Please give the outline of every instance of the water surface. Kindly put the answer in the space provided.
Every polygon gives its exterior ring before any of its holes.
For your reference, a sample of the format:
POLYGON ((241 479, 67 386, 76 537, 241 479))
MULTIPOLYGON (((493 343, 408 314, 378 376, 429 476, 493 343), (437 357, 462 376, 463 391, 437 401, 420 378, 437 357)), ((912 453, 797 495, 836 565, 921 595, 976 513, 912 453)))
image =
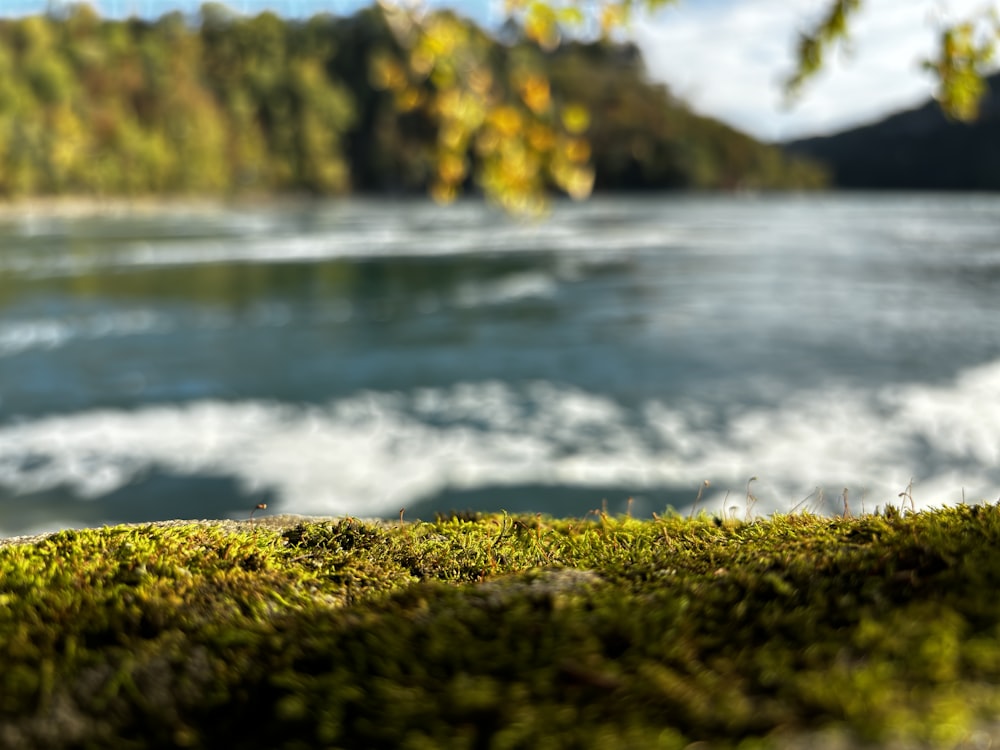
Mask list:
POLYGON ((420 202, 344 202, 163 210, 73 217, 38 212, 0 219, 0 533, 176 517, 245 517, 258 501, 286 512, 420 517, 451 509, 531 511, 574 516, 602 506, 644 514, 671 507, 688 511, 705 479, 711 482, 698 504, 710 512, 746 514, 748 479, 756 513, 803 507, 829 512, 842 508, 845 487, 854 510, 897 502, 908 485, 917 506, 998 499, 1000 483, 1000 198, 986 195, 852 195, 798 196, 662 196, 559 205, 544 223, 519 223, 473 202, 444 209, 420 202))

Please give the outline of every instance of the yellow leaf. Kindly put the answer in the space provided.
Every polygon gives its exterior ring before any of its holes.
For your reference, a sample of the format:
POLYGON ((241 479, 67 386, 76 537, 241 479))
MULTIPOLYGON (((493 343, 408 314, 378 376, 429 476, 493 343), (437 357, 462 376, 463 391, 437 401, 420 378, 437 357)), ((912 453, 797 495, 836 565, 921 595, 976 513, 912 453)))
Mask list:
POLYGON ((396 107, 400 112, 404 113, 412 111, 419 107, 423 103, 424 99, 422 92, 415 88, 409 87, 397 93, 395 99, 396 107))
POLYGON ((581 134, 587 130, 590 125, 590 116, 588 110, 581 105, 576 104, 572 104, 563 108, 561 114, 562 123, 567 132, 576 135, 581 134))
POLYGON ((468 78, 469 88, 475 93, 480 96, 485 96, 493 85, 493 79, 492 74, 488 68, 482 67, 470 71, 468 78))
POLYGON ((461 182, 464 178, 466 174, 466 165, 464 159, 454 154, 447 153, 439 157, 437 171, 443 184, 453 186, 461 182))
POLYGON ((508 138, 520 132, 522 125, 522 118, 520 113, 512 106, 502 106, 493 110, 490 115, 490 122, 502 138, 508 138))
POLYGON ((573 25, 582 25, 586 18, 584 12, 578 7, 574 5, 559 9, 557 12, 557 17, 560 22, 573 25))
POLYGON ((421 46, 414 49, 411 53, 409 62, 411 70, 421 76, 425 76, 429 74, 434 67, 436 59, 432 52, 427 47, 421 46))
POLYGON ((546 152, 552 150, 555 144, 555 135, 549 127, 539 124, 534 124, 528 131, 527 137, 528 141, 532 148, 539 152, 546 152))
POLYGON ((467 137, 467 132, 458 124, 453 121, 443 125, 438 138, 440 144, 451 152, 459 152, 463 150, 467 137))
POLYGON ((617 3, 608 3, 602 7, 600 19, 602 33, 607 34, 614 29, 623 26, 627 18, 627 10, 624 5, 617 3))
POLYGON ((401 65, 394 59, 386 53, 375 53, 372 58, 369 77, 372 84, 375 88, 386 90, 397 90, 406 84, 406 75, 401 65))
POLYGON ((580 138, 572 138, 566 142, 563 149, 566 157, 570 162, 581 163, 588 161, 591 154, 591 148, 589 143, 586 139, 580 138))
POLYGON ((480 154, 487 155, 493 153, 498 147, 501 141, 500 136, 494 128, 487 128, 480 132, 476 139, 476 146, 477 150, 480 154))
POLYGON ((566 185, 567 192, 573 200, 581 201, 587 199, 592 193, 594 181, 594 175, 592 171, 580 169, 574 172, 571 178, 566 185))
POLYGON ((529 8, 524 23, 524 31, 527 37, 535 42, 544 49, 551 49, 557 46, 561 40, 561 36, 556 15, 552 8, 542 2, 533 2, 529 8))
POLYGON ((520 89, 521 98, 532 112, 539 114, 547 110, 551 103, 549 83, 545 77, 537 74, 529 74, 521 84, 520 89))
POLYGON ((454 202, 457 197, 457 188, 451 184, 436 183, 431 186, 430 191, 431 196, 434 201, 440 204, 446 204, 454 202))

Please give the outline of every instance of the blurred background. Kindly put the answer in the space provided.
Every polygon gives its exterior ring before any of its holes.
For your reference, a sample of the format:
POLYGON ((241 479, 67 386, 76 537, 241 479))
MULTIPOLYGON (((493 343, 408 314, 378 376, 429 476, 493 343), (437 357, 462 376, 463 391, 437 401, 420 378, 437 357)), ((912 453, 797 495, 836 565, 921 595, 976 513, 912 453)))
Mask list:
MULTIPOLYGON (((715 109, 713 96, 696 96, 697 108, 671 87, 666 38, 712 9, 722 35, 733 20, 735 3, 692 3, 687 15, 641 18, 631 39, 583 37, 539 44, 492 7, 476 2, 426 14, 416 32, 389 8, 306 4, 224 6, 153 2, 82 5, 5 0, 0 15, 0 534, 169 518, 244 518, 261 502, 270 512, 420 518, 454 510, 532 512, 578 517, 599 508, 648 516, 668 509, 743 516, 777 511, 860 512, 893 503, 920 507, 1000 498, 1000 244, 1000 139, 995 95, 971 125, 948 121, 924 89, 904 107, 887 91, 874 122, 871 102, 817 85, 827 116, 779 114, 762 82, 753 111, 715 109), (462 84, 481 98, 461 99, 462 84)), ((716 75, 724 91, 732 48, 724 45, 716 75)), ((758 21, 779 16, 764 2, 758 21)))

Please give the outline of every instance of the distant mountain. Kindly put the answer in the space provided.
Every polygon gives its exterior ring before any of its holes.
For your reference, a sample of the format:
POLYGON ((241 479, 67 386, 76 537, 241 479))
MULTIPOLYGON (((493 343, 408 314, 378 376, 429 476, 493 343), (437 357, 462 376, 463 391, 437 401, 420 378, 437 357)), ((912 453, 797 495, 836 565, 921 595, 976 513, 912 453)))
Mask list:
POLYGON ((1000 74, 988 77, 989 92, 983 103, 980 118, 969 124, 949 120, 942 112, 937 102, 931 101, 915 109, 893 115, 879 122, 829 136, 804 139, 786 143, 782 146, 789 155, 810 157, 828 165, 834 187, 862 189, 976 190, 1000 190, 1000 74))

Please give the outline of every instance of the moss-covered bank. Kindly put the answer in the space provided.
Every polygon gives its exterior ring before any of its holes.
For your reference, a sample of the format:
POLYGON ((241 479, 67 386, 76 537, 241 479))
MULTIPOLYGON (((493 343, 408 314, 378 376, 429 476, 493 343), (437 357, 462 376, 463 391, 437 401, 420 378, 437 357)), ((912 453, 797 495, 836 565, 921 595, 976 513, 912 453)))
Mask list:
POLYGON ((494 517, 387 526, 353 520, 305 523, 282 530, 198 525, 123 527, 60 533, 37 542, 0 548, 0 747, 520 748, 681 748, 697 740, 716 746, 798 746, 899 743, 916 746, 988 746, 1000 709, 1000 507, 964 506, 931 512, 845 519, 795 515, 745 523, 699 518, 562 520, 494 517))

